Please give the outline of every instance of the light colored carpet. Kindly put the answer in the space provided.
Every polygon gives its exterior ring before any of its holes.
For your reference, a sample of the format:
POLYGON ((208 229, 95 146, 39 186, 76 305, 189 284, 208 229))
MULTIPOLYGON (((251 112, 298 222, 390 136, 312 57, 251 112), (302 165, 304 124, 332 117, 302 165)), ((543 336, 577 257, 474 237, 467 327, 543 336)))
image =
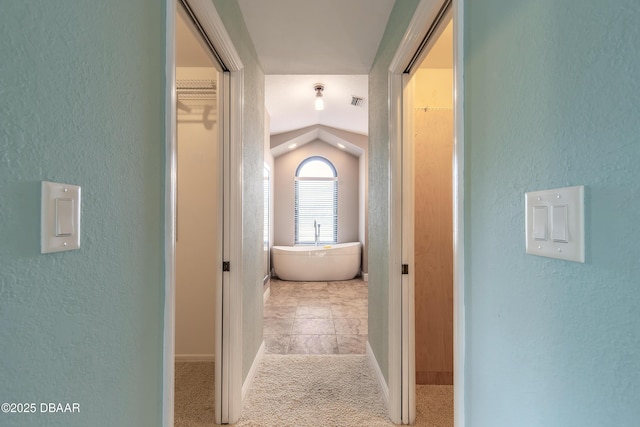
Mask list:
POLYGON ((247 396, 243 413, 239 426, 265 427, 270 426, 294 427, 311 426, 388 426, 392 425, 388 420, 382 395, 376 383, 375 377, 367 362, 366 355, 265 355, 251 390, 247 396))
POLYGON ((215 366, 213 362, 175 362, 174 427, 208 427, 215 426, 214 398, 215 366))
MULTIPOLYGON (((242 417, 236 425, 247 427, 366 426, 393 426, 387 416, 382 395, 378 387, 376 377, 364 355, 265 355, 245 402, 242 417)), ((176 363, 176 386, 175 427, 213 427, 213 363, 191 363, 176 363)), ((441 427, 453 427, 452 386, 417 386, 417 415, 416 426, 441 427)))

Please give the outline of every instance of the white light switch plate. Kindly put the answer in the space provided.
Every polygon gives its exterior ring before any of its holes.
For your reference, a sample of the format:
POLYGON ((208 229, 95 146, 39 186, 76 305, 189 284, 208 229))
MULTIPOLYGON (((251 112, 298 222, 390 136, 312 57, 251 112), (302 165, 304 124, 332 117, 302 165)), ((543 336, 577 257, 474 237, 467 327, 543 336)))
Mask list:
POLYGON ((80 232, 81 190, 80 186, 42 181, 41 198, 41 253, 48 253, 80 249, 80 232))
POLYGON ((525 193, 526 253, 536 255, 584 263, 585 259, 584 228, 584 186, 569 187, 525 193), (540 218, 541 211, 548 215, 546 222, 540 218))

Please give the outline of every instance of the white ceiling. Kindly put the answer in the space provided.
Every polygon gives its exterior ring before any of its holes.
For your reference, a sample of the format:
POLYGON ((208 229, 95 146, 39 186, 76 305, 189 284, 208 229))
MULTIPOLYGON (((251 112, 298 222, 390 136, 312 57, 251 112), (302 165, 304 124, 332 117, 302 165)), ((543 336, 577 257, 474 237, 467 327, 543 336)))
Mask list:
POLYGON ((395 0, 238 0, 246 24, 265 74, 368 74, 375 56, 395 0))
POLYGON ((368 134, 368 112, 366 100, 362 106, 351 106, 352 95, 366 99, 368 95, 368 75, 266 75, 265 80, 265 100, 267 109, 270 115, 271 129, 271 134, 277 134, 318 124, 361 134, 368 134), (317 112, 314 107, 315 97, 314 87, 315 83, 322 83, 325 87, 323 94, 325 109, 317 112))
POLYGON ((361 134, 368 134, 367 102, 361 107, 350 106, 352 96, 368 98, 368 76, 395 0, 238 0, 246 24, 265 74, 265 103, 270 116, 271 134, 278 134, 314 125, 322 125, 361 134), (325 109, 319 112, 314 109, 315 94, 313 87, 316 82, 324 84, 325 109))

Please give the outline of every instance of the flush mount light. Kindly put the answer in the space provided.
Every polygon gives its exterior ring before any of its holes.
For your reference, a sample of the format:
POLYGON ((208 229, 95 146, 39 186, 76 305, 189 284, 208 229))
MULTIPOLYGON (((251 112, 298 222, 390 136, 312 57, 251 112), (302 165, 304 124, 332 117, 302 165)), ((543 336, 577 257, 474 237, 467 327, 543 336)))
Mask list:
POLYGON ((315 97, 315 109, 319 111, 324 109, 323 95, 324 85, 319 83, 318 83, 314 85, 315 97))

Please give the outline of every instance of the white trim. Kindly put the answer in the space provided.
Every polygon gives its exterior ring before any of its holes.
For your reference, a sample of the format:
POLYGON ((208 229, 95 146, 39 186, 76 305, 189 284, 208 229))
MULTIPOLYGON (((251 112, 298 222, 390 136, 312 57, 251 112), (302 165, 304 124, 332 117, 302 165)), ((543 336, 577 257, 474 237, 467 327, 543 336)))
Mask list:
MULTIPOLYGON (((216 424, 221 424, 229 420, 229 388, 230 340, 230 329, 229 310, 224 309, 229 307, 230 293, 230 272, 223 272, 221 284, 218 289, 217 300, 222 302, 217 306, 221 309, 216 312, 217 319, 216 328, 216 353, 219 357, 219 362, 215 367, 216 386, 215 391, 216 424)), ((223 180, 223 217, 227 226, 222 229, 222 260, 229 260, 230 244, 230 225, 231 220, 229 199, 230 199, 230 170, 229 142, 230 138, 229 119, 227 112, 230 112, 230 77, 229 73, 223 73, 221 86, 222 92, 221 97, 223 104, 219 115, 223 130, 222 148, 223 165, 222 169, 223 180)))
POLYGON ((165 265, 164 296, 163 359, 163 391, 162 426, 167 427, 173 427, 174 423, 175 337, 175 212, 176 190, 176 99, 175 76, 175 30, 176 8, 175 0, 165 0, 166 18, 166 36, 165 40, 166 50, 165 75, 165 188, 164 219, 164 255, 165 265))
POLYGON ((368 273, 366 273, 362 271, 361 272, 361 276, 363 280, 363 281, 368 282, 369 277, 368 273))
POLYGON ((453 184, 454 216, 454 316, 454 426, 459 427, 466 426, 465 415, 465 375, 466 353, 465 344, 466 340, 465 277, 465 210, 464 206, 465 198, 465 165, 464 154, 465 150, 464 127, 464 6, 464 0, 453 0, 452 10, 454 22, 453 34, 454 54, 454 178, 453 184))
POLYGON ((389 388, 386 382, 383 374, 380 368, 374 353, 367 340, 366 347, 366 352, 367 358, 370 364, 376 375, 380 389, 383 395, 385 406, 389 409, 389 388))
POLYGON ((229 187, 230 194, 229 239, 229 259, 231 263, 228 312, 229 316, 229 396, 229 415, 228 424, 234 424, 239 420, 242 410, 242 389, 243 321, 243 219, 242 184, 243 169, 242 164, 242 151, 243 139, 242 135, 244 87, 243 88, 244 72, 242 69, 231 73, 230 102, 229 146, 230 156, 229 187))
MULTIPOLYGON (((402 335, 403 355, 402 359, 403 367, 402 372, 403 384, 402 388, 403 400, 408 403, 403 405, 403 422, 407 424, 414 424, 416 415, 415 394, 415 356, 415 322, 415 242, 413 237, 415 233, 414 221, 415 205, 415 175, 414 160, 415 156, 414 135, 414 122, 412 114, 407 115, 403 114, 402 171, 402 189, 403 193, 402 220, 402 263, 410 266, 407 276, 403 274, 402 301, 403 306, 402 315, 402 335)), ((408 74, 403 74, 403 111, 413 111, 415 83, 408 74)))
POLYGON ((389 216, 390 220, 389 229, 390 259, 389 270, 389 324, 388 337, 389 367, 388 371, 389 389, 389 418, 396 424, 402 424, 403 405, 402 384, 402 287, 401 267, 402 261, 402 241, 401 237, 402 211, 402 181, 401 176, 396 176, 402 169, 402 146, 400 142, 402 137, 401 109, 402 81, 401 71, 397 73, 389 73, 389 159, 390 165, 389 202, 389 216))
POLYGON ((410 60, 417 51, 426 33, 436 18, 445 0, 421 0, 417 7, 415 12, 402 40, 389 66, 389 72, 396 74, 402 74, 410 60))
MULTIPOLYGON (((224 185, 225 215, 229 225, 224 227, 223 255, 232 265, 231 272, 223 274, 222 285, 217 286, 216 329, 216 353, 220 359, 216 366, 216 423, 234 423, 240 418, 242 405, 242 358, 237 356, 242 354, 242 120, 243 82, 243 64, 212 2, 208 0, 188 0, 188 4, 215 48, 229 73, 224 73, 220 76, 228 90, 223 90, 224 106, 219 113, 227 126, 223 126, 224 166, 228 172, 224 179, 224 185)), ((163 344, 163 426, 172 427, 174 418, 175 302, 175 205, 176 198, 175 112, 175 38, 176 0, 166 0, 166 124, 165 231, 165 294, 163 344)))
POLYGON ((270 296, 270 286, 264 291, 263 298, 263 303, 266 303, 270 296))
POLYGON ((215 354, 175 354, 175 362, 215 362, 215 354))
POLYGON ((231 71, 238 71, 243 68, 243 64, 226 29, 222 20, 213 4, 210 0, 187 0, 187 2, 212 43, 225 66, 231 71))
POLYGON ((265 352, 265 343, 263 340, 254 360, 251 367, 249 371, 242 387, 242 391, 241 395, 242 397, 242 401, 244 401, 253 382, 260 366, 265 352))
POLYGON ((228 202, 228 227, 225 231, 223 252, 227 261, 231 264, 230 272, 223 274, 223 309, 224 315, 221 347, 222 360, 219 364, 226 374, 220 387, 216 387, 216 399, 221 399, 222 412, 221 417, 216 416, 216 422, 233 424, 240 418, 242 409, 242 357, 243 351, 242 347, 243 313, 242 307, 243 269, 242 261, 243 249, 243 239, 242 226, 243 222, 242 181, 243 170, 242 165, 243 124, 244 74, 243 64, 224 25, 211 0, 188 0, 189 5, 212 43, 229 73, 224 73, 227 79, 229 89, 225 98, 225 110, 229 112, 229 116, 224 118, 228 131, 224 138, 225 157, 229 160, 224 164, 229 168, 225 171, 228 185, 225 190, 228 202))
MULTIPOLYGON (((399 337, 402 333, 402 293, 399 256, 402 250, 400 219, 402 215, 402 164, 398 162, 402 152, 402 112, 400 103, 402 98, 402 74, 440 10, 444 0, 421 0, 389 67, 389 102, 390 210, 390 215, 389 314, 389 365, 390 417, 394 423, 409 423, 415 413, 415 399, 410 398, 415 386, 415 373, 411 376, 410 369, 415 370, 415 351, 404 348, 407 353, 405 379, 409 380, 409 387, 402 387, 403 357, 399 337), (408 419, 401 419, 403 414, 408 414, 408 419)), ((463 95, 463 10, 464 0, 453 0, 454 38, 454 177, 454 366, 454 414, 456 427, 464 427, 464 344, 465 340, 464 305, 464 138, 463 95)), ((409 331, 405 331, 404 340, 409 340, 409 348, 415 337, 415 321, 408 320, 409 331)), ((415 302, 410 285, 406 290, 409 300, 404 299, 405 307, 410 310, 415 302)), ((409 272, 414 269, 410 263, 409 272)))

